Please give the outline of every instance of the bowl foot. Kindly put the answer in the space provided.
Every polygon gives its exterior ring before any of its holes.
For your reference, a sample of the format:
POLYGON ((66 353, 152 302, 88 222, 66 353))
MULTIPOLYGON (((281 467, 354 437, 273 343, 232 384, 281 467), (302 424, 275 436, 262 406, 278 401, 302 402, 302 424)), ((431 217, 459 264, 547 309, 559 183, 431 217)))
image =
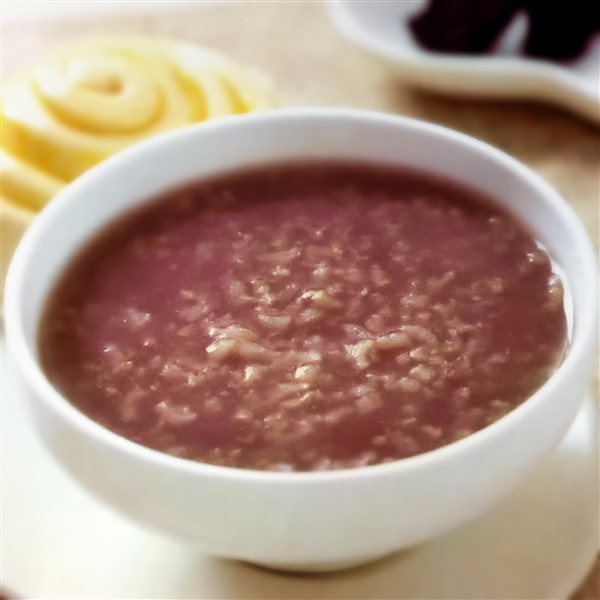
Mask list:
POLYGON ((387 553, 383 555, 370 556, 347 560, 326 562, 288 563, 269 562, 265 563, 253 561, 243 561, 248 564, 259 568, 274 571, 287 572, 301 574, 329 573, 357 568, 382 560, 394 554, 395 553, 387 553))

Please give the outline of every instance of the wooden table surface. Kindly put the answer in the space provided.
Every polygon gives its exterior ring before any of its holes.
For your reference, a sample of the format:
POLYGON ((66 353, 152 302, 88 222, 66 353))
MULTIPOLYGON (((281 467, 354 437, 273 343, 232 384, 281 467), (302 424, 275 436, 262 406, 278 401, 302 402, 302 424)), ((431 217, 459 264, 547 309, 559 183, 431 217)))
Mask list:
MULTIPOLYGON (((248 2, 217 6, 189 5, 166 11, 62 20, 44 22, 8 23, 2 27, 3 77, 43 56, 45 49, 68 39, 97 33, 128 34, 134 33, 178 38, 217 48, 244 62, 256 65, 270 75, 280 93, 280 104, 292 106, 328 106, 365 108, 412 116, 444 125, 477 137, 512 154, 542 175, 564 195, 581 218, 597 248, 600 244, 599 236, 600 184, 600 136, 598 128, 559 110, 540 105, 444 98, 411 89, 402 83, 398 69, 358 49, 342 38, 330 25, 324 7, 318 2, 248 2)), ((600 598, 599 562, 574 598, 590 600, 600 598)))

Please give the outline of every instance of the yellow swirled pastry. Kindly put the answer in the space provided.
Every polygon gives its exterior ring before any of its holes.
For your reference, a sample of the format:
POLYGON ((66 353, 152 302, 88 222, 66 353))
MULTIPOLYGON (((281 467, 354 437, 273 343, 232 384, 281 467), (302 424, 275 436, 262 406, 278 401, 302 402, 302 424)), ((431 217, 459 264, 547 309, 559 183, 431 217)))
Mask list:
POLYGON ((1 165, 2 189, 2 268, 3 274, 16 243, 35 214, 65 185, 88 169, 114 153, 140 140, 177 127, 215 117, 271 108, 274 104, 271 89, 261 76, 237 65, 224 56, 192 45, 170 41, 139 38, 101 38, 68 44, 55 52, 43 63, 34 68, 27 76, 4 85, 0 112, 2 129, 1 165))

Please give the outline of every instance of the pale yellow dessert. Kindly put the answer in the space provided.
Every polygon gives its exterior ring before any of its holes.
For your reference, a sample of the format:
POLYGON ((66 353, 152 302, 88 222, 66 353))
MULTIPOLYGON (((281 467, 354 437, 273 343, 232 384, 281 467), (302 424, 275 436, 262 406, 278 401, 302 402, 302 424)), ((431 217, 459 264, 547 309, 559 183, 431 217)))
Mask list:
POLYGON ((267 109, 274 106, 273 94, 268 82, 254 71, 240 67, 223 55, 186 43, 145 38, 107 37, 74 42, 58 49, 24 76, 3 85, 0 111, 2 131, 1 146, 1 224, 2 282, 14 249, 22 234, 38 212, 66 185, 85 171, 116 152, 146 138, 178 127, 216 117, 267 109))

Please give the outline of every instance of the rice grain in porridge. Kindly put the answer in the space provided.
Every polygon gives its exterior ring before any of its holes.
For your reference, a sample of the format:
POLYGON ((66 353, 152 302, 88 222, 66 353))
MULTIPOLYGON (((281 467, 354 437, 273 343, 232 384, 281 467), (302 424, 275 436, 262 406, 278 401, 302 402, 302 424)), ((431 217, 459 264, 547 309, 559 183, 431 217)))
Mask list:
POLYGON ((561 280, 553 272, 548 255, 515 219, 472 192, 423 174, 351 164, 310 163, 269 167, 228 175, 171 192, 111 225, 67 267, 47 305, 40 331, 40 356, 49 379, 82 412, 118 434, 151 448, 197 461, 251 469, 295 471, 347 468, 391 461, 432 450, 466 436, 496 421, 525 400, 545 381, 561 359, 566 347, 566 321, 561 280))

